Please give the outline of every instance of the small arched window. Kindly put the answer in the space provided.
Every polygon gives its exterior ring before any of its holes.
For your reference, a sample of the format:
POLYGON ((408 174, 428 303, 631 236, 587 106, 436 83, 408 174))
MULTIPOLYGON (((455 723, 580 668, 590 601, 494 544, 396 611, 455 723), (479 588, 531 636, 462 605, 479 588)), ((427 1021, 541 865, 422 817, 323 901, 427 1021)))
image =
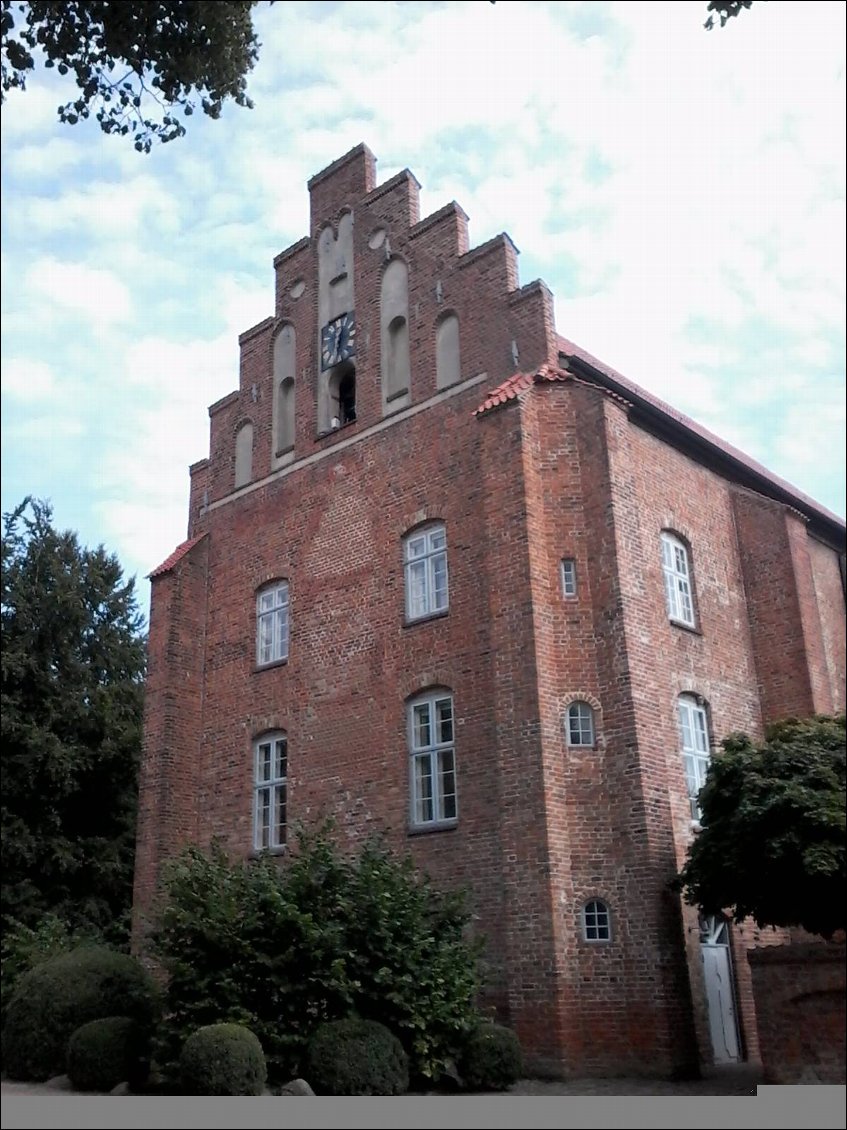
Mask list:
POLYGON ((708 717, 705 706, 692 695, 681 695, 677 702, 678 726, 688 795, 692 820, 698 823, 701 817, 699 802, 699 793, 705 783, 711 757, 709 735, 708 717))
POLYGON ((583 906, 582 913, 582 927, 583 939, 588 942, 607 942, 611 940, 611 917, 609 909, 606 903, 598 899, 592 899, 583 906))
POLYGON ((594 711, 590 704, 582 700, 573 702, 568 706, 567 715, 567 735, 568 745, 574 747, 593 747, 595 743, 595 734, 594 711))
POLYGON ((695 627, 695 619, 689 549, 682 540, 671 533, 665 530, 661 536, 662 560, 668 616, 671 620, 690 627, 695 627))
POLYGON ((404 559, 406 602, 406 617, 410 621, 447 611, 449 601, 446 534, 444 525, 439 523, 422 529, 418 529, 404 539, 404 559))
POLYGON ((287 377, 281 381, 278 387, 277 421, 278 427, 276 456, 280 456, 292 450, 295 442, 295 426, 294 405, 295 383, 293 377, 287 377))

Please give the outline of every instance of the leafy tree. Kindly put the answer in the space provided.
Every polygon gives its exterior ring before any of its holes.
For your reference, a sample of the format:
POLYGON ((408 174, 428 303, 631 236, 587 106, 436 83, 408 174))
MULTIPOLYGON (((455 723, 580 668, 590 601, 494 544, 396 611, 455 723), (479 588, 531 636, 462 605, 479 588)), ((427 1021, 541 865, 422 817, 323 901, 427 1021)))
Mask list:
POLYGON ((133 580, 124 581, 118 560, 103 549, 83 549, 72 531, 60 532, 53 527, 51 506, 28 498, 3 520, 2 549, 2 776, 2 897, 0 908, 4 929, 16 920, 32 927, 45 912, 56 913, 73 927, 110 928, 131 904, 137 774, 140 746, 145 648, 133 580))
POLYGON ((712 762, 700 796, 702 830, 692 842, 686 863, 675 884, 689 901, 709 915, 730 907, 738 918, 752 917, 760 926, 799 927, 828 938, 845 927, 845 715, 804 720, 790 719, 770 727, 764 743, 756 746, 745 734, 732 735, 723 742, 723 753, 712 762))
POLYGON ((704 25, 707 30, 711 30, 715 25, 715 16, 719 17, 721 27, 725 26, 729 19, 736 17, 744 10, 752 6, 753 0, 711 0, 707 8, 709 15, 704 25))
POLYGON ((256 61, 259 47, 251 17, 257 0, 150 0, 110 2, 106 0, 2 0, 0 19, 2 26, 2 97, 12 88, 25 88, 27 76, 39 65, 57 69, 61 76, 71 74, 79 90, 78 97, 58 107, 59 120, 72 125, 94 113, 104 133, 134 136, 136 150, 148 152, 156 139, 164 143, 185 134, 185 127, 177 115, 190 116, 199 102, 206 115, 218 119, 228 98, 244 108, 253 106, 246 94, 246 77, 256 61))

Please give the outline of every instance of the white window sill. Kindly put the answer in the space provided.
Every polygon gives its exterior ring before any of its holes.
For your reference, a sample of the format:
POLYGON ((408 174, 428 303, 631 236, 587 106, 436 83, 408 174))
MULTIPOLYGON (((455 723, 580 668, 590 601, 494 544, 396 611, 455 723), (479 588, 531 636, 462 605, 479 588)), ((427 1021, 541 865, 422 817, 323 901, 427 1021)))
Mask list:
POLYGON ((408 835, 415 835, 454 830, 458 825, 458 818, 453 819, 429 822, 425 824, 409 824, 408 831, 408 835))

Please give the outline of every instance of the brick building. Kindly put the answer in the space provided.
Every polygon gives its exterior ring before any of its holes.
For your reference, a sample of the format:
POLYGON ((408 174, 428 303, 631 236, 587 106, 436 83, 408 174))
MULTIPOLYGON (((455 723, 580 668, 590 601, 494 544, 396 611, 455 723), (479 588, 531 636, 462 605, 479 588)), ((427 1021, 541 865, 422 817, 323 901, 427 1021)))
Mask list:
POLYGON ((186 842, 222 837, 232 852, 285 851, 286 822, 333 816, 350 839, 381 829, 441 882, 469 884, 491 963, 490 1000, 520 1035, 534 1067, 564 1073, 682 1071, 694 1063, 758 1057, 747 948, 758 932, 699 918, 666 890, 696 830, 696 795, 712 748, 733 729, 757 733, 775 717, 845 709, 844 521, 557 334, 551 294, 541 281, 519 286, 515 248, 506 234, 469 249, 466 216, 454 202, 421 220, 416 179, 407 170, 378 186, 373 155, 361 145, 311 179, 311 233, 275 258, 275 313, 242 335, 239 389, 211 406, 210 457, 192 465, 188 539, 153 574, 149 665, 135 898, 138 933, 164 860, 186 842))

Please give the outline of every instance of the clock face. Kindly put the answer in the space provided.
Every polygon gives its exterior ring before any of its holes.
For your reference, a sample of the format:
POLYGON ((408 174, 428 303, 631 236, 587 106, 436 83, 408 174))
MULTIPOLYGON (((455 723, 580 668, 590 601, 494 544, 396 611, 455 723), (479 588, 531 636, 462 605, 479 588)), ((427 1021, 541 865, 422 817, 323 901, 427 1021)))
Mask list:
POLYGON ((356 325, 353 312, 349 311, 323 326, 321 334, 321 357, 322 369, 326 369, 350 358, 355 354, 356 325))

